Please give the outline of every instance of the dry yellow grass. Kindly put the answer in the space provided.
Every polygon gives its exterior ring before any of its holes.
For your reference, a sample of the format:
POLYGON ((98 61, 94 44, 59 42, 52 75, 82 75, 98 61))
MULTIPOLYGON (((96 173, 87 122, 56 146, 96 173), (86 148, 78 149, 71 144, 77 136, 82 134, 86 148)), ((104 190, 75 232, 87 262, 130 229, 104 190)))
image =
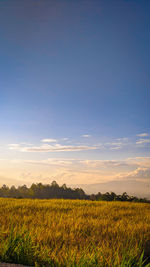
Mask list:
POLYGON ((27 264, 45 266, 139 266, 147 265, 141 263, 142 260, 141 255, 144 249, 146 258, 150 255, 150 205, 141 203, 113 202, 95 202, 83 200, 28 200, 0 199, 0 239, 1 243, 0 250, 0 258, 4 260, 27 264))

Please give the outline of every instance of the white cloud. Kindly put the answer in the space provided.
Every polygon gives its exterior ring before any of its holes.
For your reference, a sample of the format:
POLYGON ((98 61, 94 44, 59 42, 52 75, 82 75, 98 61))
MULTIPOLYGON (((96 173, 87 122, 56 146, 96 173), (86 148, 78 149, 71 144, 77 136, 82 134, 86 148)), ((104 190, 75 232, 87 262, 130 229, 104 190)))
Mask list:
POLYGON ((150 139, 138 139, 140 140, 136 141, 136 144, 145 144, 150 143, 150 139))
POLYGON ((115 140, 120 141, 126 142, 129 141, 129 138, 125 137, 121 137, 123 138, 118 138, 115 140))
POLYGON ((11 149, 16 150, 24 152, 53 152, 70 151, 75 151, 90 150, 94 150, 99 148, 100 147, 90 146, 81 146, 65 145, 58 144, 52 145, 46 144, 39 146, 30 146, 32 147, 21 146, 18 144, 13 144, 8 147, 11 149))
POLYGON ((9 145, 9 149, 14 150, 18 150, 20 147, 20 145, 18 144, 9 144, 8 147, 9 145))
MULTIPOLYGON (((116 180, 124 181, 122 180, 146 181, 150 181, 150 157, 140 157, 130 158, 122 160, 97 160, 83 159, 67 158, 57 158, 55 155, 55 158, 35 159, 34 157, 29 158, 29 154, 26 159, 17 159, 2 161, 0 161, 0 170, 1 168, 0 176, 5 176, 14 178, 18 177, 19 178, 24 179, 24 183, 29 182, 48 182, 53 176, 57 178, 58 183, 84 183, 88 184, 93 183, 106 182, 116 180)), ((49 145, 45 143, 45 149, 49 145)), ((60 146, 58 143, 56 147, 60 146)))
POLYGON ((134 158, 128 158, 126 161, 127 163, 131 165, 136 167, 136 168, 140 167, 141 168, 150 168, 150 157, 136 157, 134 158))
POLYGON ((42 139, 41 142, 45 143, 49 143, 58 142, 56 141, 58 140, 49 138, 47 139, 42 139))
POLYGON ((140 167, 138 168, 133 171, 128 173, 125 178, 132 179, 145 179, 147 180, 148 179, 149 181, 150 177, 150 168, 142 168, 140 167))
POLYGON ((80 160, 80 163, 93 168, 107 169, 118 168, 128 168, 126 169, 130 168, 130 169, 134 168, 134 169, 138 167, 138 164, 135 159, 132 163, 132 159, 126 159, 124 160, 80 160))
POLYGON ((110 150, 118 150, 122 148, 122 146, 113 146, 115 147, 110 147, 110 150))
POLYGON ((129 142, 129 138, 125 137, 120 137, 122 138, 115 138, 112 142, 108 142, 104 144, 112 150, 114 150, 121 149, 121 148, 130 144, 129 142))
POLYGON ((108 142, 110 143, 105 143, 105 146, 111 150, 117 150, 121 149, 124 144, 123 142, 108 142))
MULTIPOLYGON (((127 144, 127 138, 114 139, 112 142, 106 143, 99 143, 91 145, 77 143, 75 144, 71 144, 71 141, 68 140, 68 138, 62 138, 61 140, 67 141, 65 142, 68 144, 62 144, 56 143, 57 141, 56 139, 52 139, 48 138, 49 139, 43 139, 41 140, 43 144, 35 146, 36 145, 23 143, 17 144, 10 144, 9 147, 12 150, 16 150, 24 152, 51 152, 78 151, 93 150, 100 149, 113 150, 111 151, 119 150, 124 146, 127 144)), ((81 135, 85 138, 88 138, 92 136, 90 135, 81 135)))
MULTIPOLYGON (((83 140, 82 138, 82 143, 76 143, 71 140, 70 141, 67 137, 61 138, 61 143, 57 143, 57 139, 47 138, 41 140, 42 143, 40 144, 35 145, 27 143, 23 143, 17 144, 13 143, 9 145, 9 149, 13 150, 17 150, 23 152, 58 152, 73 151, 77 151, 98 150, 103 150, 108 151, 106 152, 112 151, 114 154, 116 150, 119 154, 122 149, 130 147, 130 148, 135 149, 139 146, 140 147, 141 147, 147 144, 150 144, 150 139, 142 137, 138 138, 137 137, 136 143, 135 145, 135 140, 131 140, 126 137, 116 138, 111 139, 106 142, 106 141, 101 143, 97 142, 97 144, 91 144, 86 142, 90 139, 87 139, 92 136, 90 135, 86 134, 81 136, 85 138, 83 140)), ((146 132, 140 135, 146 136, 146 132)))
POLYGON ((72 164, 74 160, 73 159, 55 158, 47 158, 49 159, 41 160, 26 160, 23 162, 31 164, 45 165, 49 165, 47 166, 52 165, 67 166, 73 165, 72 164))
MULTIPOLYGON (((59 164, 64 165, 71 165, 83 167, 88 168, 92 168, 106 169, 111 167, 115 168, 122 167, 128 167, 131 165, 133 165, 137 167, 138 165, 133 164, 135 163, 130 163, 129 161, 125 160, 120 161, 118 160, 87 160, 71 158, 68 159, 64 158, 47 158, 49 159, 41 160, 25 160, 26 163, 40 164, 55 165, 59 164)), ((14 159, 13 162, 14 164, 14 159)))
POLYGON ((17 147, 20 145, 18 144, 14 143, 12 144, 8 144, 8 146, 17 147))
POLYGON ((150 134, 146 133, 143 133, 135 135, 141 137, 146 137, 150 135, 150 134))

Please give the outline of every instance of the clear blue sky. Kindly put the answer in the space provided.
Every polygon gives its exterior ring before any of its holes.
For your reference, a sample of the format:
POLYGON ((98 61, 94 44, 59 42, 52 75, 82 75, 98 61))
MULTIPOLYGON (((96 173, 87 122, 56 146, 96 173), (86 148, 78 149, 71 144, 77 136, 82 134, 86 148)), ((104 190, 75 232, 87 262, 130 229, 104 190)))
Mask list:
MULTIPOLYGON (((97 0, 69 0, 57 0, 53 1, 45 0, 0 0, 0 132, 1 144, 28 142, 38 146, 41 139, 48 138, 58 139, 69 138, 71 145, 77 145, 77 141, 85 145, 93 145, 97 142, 105 142, 107 148, 109 142, 119 138, 136 138, 138 134, 147 133, 144 137, 138 136, 147 140, 140 144, 147 144, 140 151, 136 148, 129 148, 117 156, 123 155, 130 156, 134 154, 138 156, 150 156, 149 142, 150 124, 150 0, 144 0, 97 0), (80 136, 85 135, 91 135, 90 138, 80 136)), ((98 152, 91 150, 88 157, 99 158, 98 152)), ((64 152, 63 157, 69 157, 68 152, 64 152)), ((62 157, 61 151, 54 154, 62 157)), ((75 156, 84 156, 77 151, 75 156)), ((54 157, 50 151, 49 157, 54 157)), ((119 146, 114 152, 119 151, 119 146)))

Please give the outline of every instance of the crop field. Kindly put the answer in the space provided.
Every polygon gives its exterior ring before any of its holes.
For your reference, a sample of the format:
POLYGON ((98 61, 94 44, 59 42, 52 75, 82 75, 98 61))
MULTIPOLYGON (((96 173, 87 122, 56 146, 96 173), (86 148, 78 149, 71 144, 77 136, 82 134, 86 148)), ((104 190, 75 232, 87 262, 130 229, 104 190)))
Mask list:
POLYGON ((18 199, 8 199, 0 198, 0 261, 16 263, 33 266, 86 266, 106 266, 110 267, 117 266, 150 266, 150 204, 119 202, 105 202, 82 200, 40 200, 18 199))

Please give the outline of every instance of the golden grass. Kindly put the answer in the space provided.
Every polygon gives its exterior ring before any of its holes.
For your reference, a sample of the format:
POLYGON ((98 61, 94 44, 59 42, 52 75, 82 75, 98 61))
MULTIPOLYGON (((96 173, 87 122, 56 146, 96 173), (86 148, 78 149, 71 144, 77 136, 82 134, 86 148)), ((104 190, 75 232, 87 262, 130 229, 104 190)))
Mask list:
POLYGON ((19 263, 30 264, 38 266, 132 266, 145 266, 141 262, 141 255, 144 249, 146 258, 150 255, 150 205, 141 203, 113 202, 95 202, 83 200, 32 200, 24 199, 20 200, 10 199, 0 199, 0 256, 1 260, 15 261, 19 263))

